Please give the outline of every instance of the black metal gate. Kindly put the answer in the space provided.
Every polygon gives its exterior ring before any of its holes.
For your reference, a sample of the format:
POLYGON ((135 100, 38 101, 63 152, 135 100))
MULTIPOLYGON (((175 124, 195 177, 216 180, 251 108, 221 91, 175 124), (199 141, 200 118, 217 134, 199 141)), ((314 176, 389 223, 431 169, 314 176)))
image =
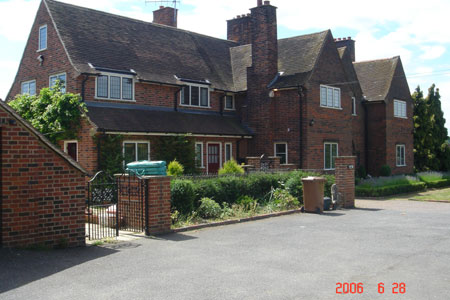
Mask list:
POLYGON ((145 230, 146 202, 147 199, 146 194, 145 181, 134 174, 125 174, 114 177, 100 170, 88 183, 87 188, 87 204, 86 217, 87 227, 86 229, 89 240, 97 240, 110 237, 117 237, 120 230, 136 232, 141 232, 145 230))

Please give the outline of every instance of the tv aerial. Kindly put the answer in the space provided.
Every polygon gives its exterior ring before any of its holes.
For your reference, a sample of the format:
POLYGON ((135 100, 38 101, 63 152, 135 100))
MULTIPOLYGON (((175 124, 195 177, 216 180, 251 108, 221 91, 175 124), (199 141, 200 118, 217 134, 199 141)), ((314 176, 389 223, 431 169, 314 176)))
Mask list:
POLYGON ((169 5, 171 5, 175 10, 179 4, 180 4, 181 0, 145 0, 145 4, 151 3, 152 4, 169 5))

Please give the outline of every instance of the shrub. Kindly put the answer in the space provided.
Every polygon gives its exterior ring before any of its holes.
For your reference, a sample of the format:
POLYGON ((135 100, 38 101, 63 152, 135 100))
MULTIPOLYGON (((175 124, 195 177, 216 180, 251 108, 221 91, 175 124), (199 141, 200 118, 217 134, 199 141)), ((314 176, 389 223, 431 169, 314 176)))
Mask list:
POLYGON ((194 209, 194 204, 196 196, 194 190, 194 186, 191 180, 173 180, 171 184, 171 200, 172 210, 178 210, 182 214, 187 214, 191 213, 194 209))
POLYGON ((362 187, 380 187, 398 185, 406 185, 410 183, 416 182, 420 182, 418 178, 416 177, 404 175, 395 175, 397 176, 384 177, 380 177, 372 178, 361 180, 359 186, 362 187))
POLYGON ((389 165, 383 165, 382 167, 381 165, 380 171, 380 175, 386 177, 391 175, 391 169, 389 165))
POLYGON ((361 178, 363 179, 367 177, 367 173, 365 168, 362 164, 361 166, 359 166, 356 172, 356 176, 357 178, 361 178))
POLYGON ((258 205, 257 200, 252 197, 245 195, 244 196, 240 196, 237 201, 237 203, 243 207, 245 211, 255 211, 258 205))
POLYGON ((422 172, 417 174, 418 178, 422 181, 425 182, 428 188, 437 188, 450 186, 450 173, 448 172, 437 172, 432 171, 428 172, 422 172))
POLYGON ((224 163, 223 167, 219 170, 218 174, 220 175, 233 174, 244 174, 244 169, 233 159, 231 159, 224 163))
POLYGON ((184 167, 175 159, 169 163, 167 170, 167 174, 170 176, 178 176, 182 175, 184 171, 184 167))
POLYGON ((287 191, 288 190, 277 188, 279 189, 274 189, 272 194, 273 196, 273 200, 272 200, 276 207, 282 210, 285 209, 290 209, 297 208, 299 205, 299 201, 287 191))
POLYGON ((406 184, 390 185, 377 187, 375 186, 356 186, 355 191, 356 196, 363 197, 380 197, 393 195, 397 194, 413 192, 418 191, 422 191, 426 189, 426 184, 422 182, 411 182, 406 184))
POLYGON ((198 210, 198 214, 203 218, 207 219, 214 218, 218 218, 222 215, 222 210, 219 204, 214 201, 213 199, 205 197, 200 200, 200 205, 198 210))

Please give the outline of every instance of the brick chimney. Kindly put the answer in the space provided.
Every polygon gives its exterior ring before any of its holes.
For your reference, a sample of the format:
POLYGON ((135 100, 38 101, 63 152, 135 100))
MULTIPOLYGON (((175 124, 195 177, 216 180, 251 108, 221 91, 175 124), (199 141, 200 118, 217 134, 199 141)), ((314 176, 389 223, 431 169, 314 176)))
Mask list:
POLYGON ((162 6, 157 10, 153 11, 153 23, 154 23, 175 27, 177 27, 177 18, 178 10, 171 7, 167 7, 162 6))
POLYGON ((343 38, 339 38, 335 39, 335 43, 337 48, 346 47, 350 52, 351 58, 354 63, 355 61, 355 42, 351 37, 345 38, 345 37, 343 38))
MULTIPOLYGON (((278 50, 277 27, 277 20, 276 7, 270 5, 270 1, 263 1, 258 0, 256 7, 252 8, 250 16, 245 16, 246 21, 241 21, 243 25, 235 31, 244 34, 237 39, 252 44, 252 66, 247 69, 247 99, 245 116, 242 118, 256 134, 253 139, 249 142, 250 155, 260 155, 264 153, 267 155, 273 155, 273 123, 274 119, 271 114, 274 103, 269 96, 269 91, 268 86, 278 73, 278 50)), ((235 36, 233 32, 230 36, 235 36)))
POLYGON ((235 18, 227 21, 227 39, 237 42, 241 45, 250 44, 251 42, 251 36, 250 38, 251 31, 250 24, 251 24, 250 20, 251 18, 250 14, 242 15, 244 16, 239 15, 235 18))

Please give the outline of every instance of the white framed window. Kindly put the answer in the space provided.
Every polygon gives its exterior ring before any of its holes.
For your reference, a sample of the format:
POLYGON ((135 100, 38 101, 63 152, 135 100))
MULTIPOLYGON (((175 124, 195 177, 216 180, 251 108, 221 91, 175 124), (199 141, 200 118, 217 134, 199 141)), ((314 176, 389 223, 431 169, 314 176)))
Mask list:
POLYGON ((397 145, 396 146, 396 165, 397 167, 406 166, 405 155, 405 145, 401 144, 397 145))
POLYGON ((195 158, 196 166, 199 168, 204 168, 203 149, 203 143, 201 142, 196 142, 195 145, 195 158))
POLYGON ((280 157, 280 164, 287 164, 288 162, 288 144, 286 143, 275 143, 274 146, 274 156, 279 157, 280 157))
POLYGON ((225 109, 228 110, 235 110, 235 103, 234 96, 232 95, 226 95, 225 98, 225 109))
POLYGON ((34 80, 30 80, 32 81, 23 82, 21 85, 21 94, 25 94, 34 95, 36 94, 36 81, 34 80))
POLYGON ((123 149, 124 163, 125 167, 130 162, 146 160, 150 160, 150 142, 148 141, 124 141, 123 144, 123 149))
POLYGON ((356 98, 354 97, 352 97, 352 115, 355 116, 357 115, 356 108, 356 98))
POLYGON ((406 101, 396 100, 394 100, 394 117, 403 118, 407 118, 406 103, 406 101))
POLYGON ((134 101, 134 80, 132 75, 112 74, 103 73, 96 77, 96 98, 99 99, 117 100, 134 101))
POLYGON ((38 47, 38 51, 46 50, 47 48, 47 25, 42 25, 44 26, 40 26, 39 31, 38 47))
POLYGON ((64 141, 64 152, 68 154, 70 157, 76 161, 78 161, 78 141, 76 140, 67 140, 69 141, 64 141))
POLYGON ((232 153, 232 143, 225 143, 225 162, 231 160, 233 158, 232 153))
POLYGON ((189 84, 191 85, 184 86, 181 91, 180 96, 180 105, 184 106, 205 107, 210 107, 210 91, 208 86, 193 84, 189 84))
POLYGON ((55 86, 57 81, 60 81, 61 85, 61 92, 64 93, 66 92, 66 73, 62 73, 58 74, 52 75, 49 77, 49 86, 50 88, 54 86, 55 86))
POLYGON ((338 155, 338 143, 331 143, 328 142, 324 143, 324 169, 327 170, 331 170, 335 169, 335 159, 338 155))
POLYGON ((337 88, 324 85, 320 85, 320 106, 323 107, 333 108, 337 109, 341 109, 341 93, 340 88, 337 88))

